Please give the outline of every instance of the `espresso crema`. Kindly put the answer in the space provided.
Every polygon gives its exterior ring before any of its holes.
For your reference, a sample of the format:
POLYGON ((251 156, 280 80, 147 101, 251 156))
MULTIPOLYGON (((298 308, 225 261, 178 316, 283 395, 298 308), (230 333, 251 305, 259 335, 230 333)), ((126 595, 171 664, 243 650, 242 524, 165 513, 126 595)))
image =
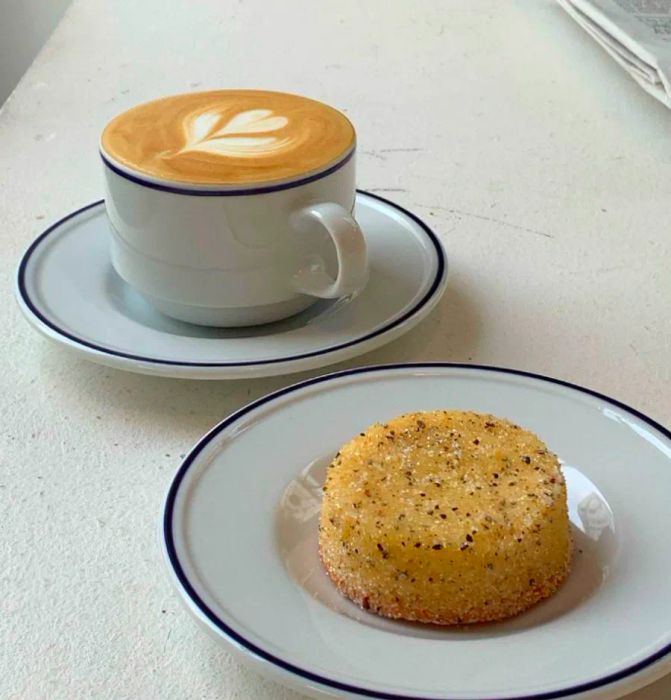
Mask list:
POLYGON ((319 171, 345 157, 355 144, 355 133, 351 122, 339 111, 320 102, 292 94, 254 90, 220 90, 171 96, 136 106, 114 118, 103 131, 101 142, 103 152, 122 165, 153 177, 187 183, 233 185, 255 184, 284 180, 319 171))

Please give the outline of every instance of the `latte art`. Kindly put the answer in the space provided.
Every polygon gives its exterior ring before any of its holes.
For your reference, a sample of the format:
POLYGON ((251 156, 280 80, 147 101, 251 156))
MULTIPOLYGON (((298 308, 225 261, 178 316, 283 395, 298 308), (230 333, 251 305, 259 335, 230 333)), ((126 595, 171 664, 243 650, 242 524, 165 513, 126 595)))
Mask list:
POLYGON ((270 182, 318 171, 345 156, 354 146, 354 130, 348 119, 338 111, 322 103, 295 95, 261 91, 217 91, 179 95, 140 105, 116 117, 103 131, 102 146, 104 152, 122 164, 158 178, 195 183, 236 184, 270 182))
POLYGON ((208 111, 194 116, 186 125, 186 144, 179 153, 190 151, 199 151, 227 156, 256 157, 260 154, 267 153, 289 147, 292 139, 269 135, 264 135, 287 126, 289 120, 283 116, 273 116, 272 110, 259 109, 245 111, 233 117, 222 126, 218 126, 221 120, 220 114, 215 111, 208 111))

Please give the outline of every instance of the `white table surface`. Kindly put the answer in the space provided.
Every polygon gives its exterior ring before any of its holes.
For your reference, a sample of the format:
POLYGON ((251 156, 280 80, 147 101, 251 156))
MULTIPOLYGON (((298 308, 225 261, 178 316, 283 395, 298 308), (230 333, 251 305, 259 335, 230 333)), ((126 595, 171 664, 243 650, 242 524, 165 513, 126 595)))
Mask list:
MULTIPOLYGON (((3 220, 1 265, 3 342, 1 371, 0 582, 0 695, 4 698, 300 698, 244 669, 196 627, 176 598, 164 574, 156 526, 165 491, 181 457, 203 432, 240 405, 290 381, 282 378, 231 383, 148 378, 107 369, 77 359, 33 333, 10 297, 15 266, 24 248, 48 223, 101 196, 102 184, 96 149, 98 134, 109 117, 135 103, 178 91, 235 86, 289 90, 320 98, 346 111, 359 130, 359 186, 388 196, 427 219, 446 243, 452 270, 448 292, 438 309, 407 337, 345 366, 402 360, 446 360, 510 366, 552 375, 610 394, 668 425, 671 421, 670 243, 671 113, 640 89, 550 0, 372 1, 208 1, 193 2, 76 0, 0 115, 0 202, 3 220)), ((671 676, 630 697, 638 700, 671 698, 671 676)))

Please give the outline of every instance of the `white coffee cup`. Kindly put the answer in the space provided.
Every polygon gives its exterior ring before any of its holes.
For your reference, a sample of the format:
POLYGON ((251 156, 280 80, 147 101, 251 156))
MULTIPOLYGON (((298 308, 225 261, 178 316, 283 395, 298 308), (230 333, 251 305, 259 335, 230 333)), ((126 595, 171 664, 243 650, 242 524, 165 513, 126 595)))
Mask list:
POLYGON ((365 238, 352 215, 355 199, 355 147, 322 170, 279 182, 229 186, 178 182, 159 178, 129 167, 109 154, 101 143, 106 189, 106 206, 110 225, 112 263, 119 276, 165 315, 196 324, 223 326, 243 326, 279 320, 301 311, 320 298, 337 298, 356 294, 366 285, 368 274, 365 238))

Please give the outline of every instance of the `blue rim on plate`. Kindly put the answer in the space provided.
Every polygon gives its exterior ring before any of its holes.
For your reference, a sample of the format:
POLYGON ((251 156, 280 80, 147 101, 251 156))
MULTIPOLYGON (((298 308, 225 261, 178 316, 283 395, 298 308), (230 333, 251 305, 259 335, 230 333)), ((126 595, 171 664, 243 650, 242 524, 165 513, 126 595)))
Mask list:
POLYGON ((34 317, 57 334, 82 346, 92 349, 105 355, 156 365, 177 367, 228 368, 270 365, 300 360, 324 355, 363 343, 373 338, 381 335, 403 324, 406 320, 415 315, 431 300, 446 280, 447 270, 446 256, 437 236, 425 223, 414 214, 401 206, 383 197, 357 189, 357 193, 380 201, 402 213, 420 227, 433 246, 437 260, 437 267, 435 276, 428 290, 418 302, 398 318, 376 330, 347 342, 330 346, 310 352, 278 358, 260 360, 233 362, 188 362, 155 358, 119 351, 97 344, 75 335, 60 327, 42 313, 28 294, 26 282, 26 270, 32 256, 41 243, 51 234, 59 229, 67 221, 92 208, 101 205, 105 200, 99 200, 83 207, 64 217, 52 225, 36 238, 22 257, 17 274, 17 289, 21 299, 34 317))
MULTIPOLYGON (((178 558, 174 541, 172 524, 175 502, 181 483, 195 460, 207 445, 229 426, 257 408, 287 394, 341 377, 400 369, 419 369, 448 368, 496 372, 529 378, 569 388, 607 402, 630 413, 671 440, 671 431, 632 407, 598 392, 563 380, 521 370, 483 365, 441 362, 401 363, 364 367, 332 373, 303 381, 276 391, 250 403, 232 414, 207 433, 194 447, 180 466, 169 489, 165 502, 162 528, 166 555, 181 587, 192 602, 209 621, 236 645, 287 672, 304 679, 333 689, 381 700, 446 700, 445 698, 427 697, 422 698, 362 688, 319 675, 290 663, 258 646, 235 631, 216 615, 199 596, 184 573, 178 558)), ((519 696, 481 697, 473 700, 554 700, 603 687, 624 679, 638 673, 671 653, 671 643, 646 658, 626 668, 595 680, 557 690, 519 696)))
POLYGON ((119 176, 137 184, 153 189, 174 194, 196 196, 245 196, 282 191, 311 183, 331 174, 343 167, 355 154, 354 146, 344 158, 325 169, 299 179, 273 184, 259 185, 255 187, 242 187, 238 189, 231 187, 226 189, 192 188, 176 184, 165 184, 147 179, 142 177, 140 173, 129 172, 114 164, 109 157, 101 149, 100 156, 105 166, 119 176))

